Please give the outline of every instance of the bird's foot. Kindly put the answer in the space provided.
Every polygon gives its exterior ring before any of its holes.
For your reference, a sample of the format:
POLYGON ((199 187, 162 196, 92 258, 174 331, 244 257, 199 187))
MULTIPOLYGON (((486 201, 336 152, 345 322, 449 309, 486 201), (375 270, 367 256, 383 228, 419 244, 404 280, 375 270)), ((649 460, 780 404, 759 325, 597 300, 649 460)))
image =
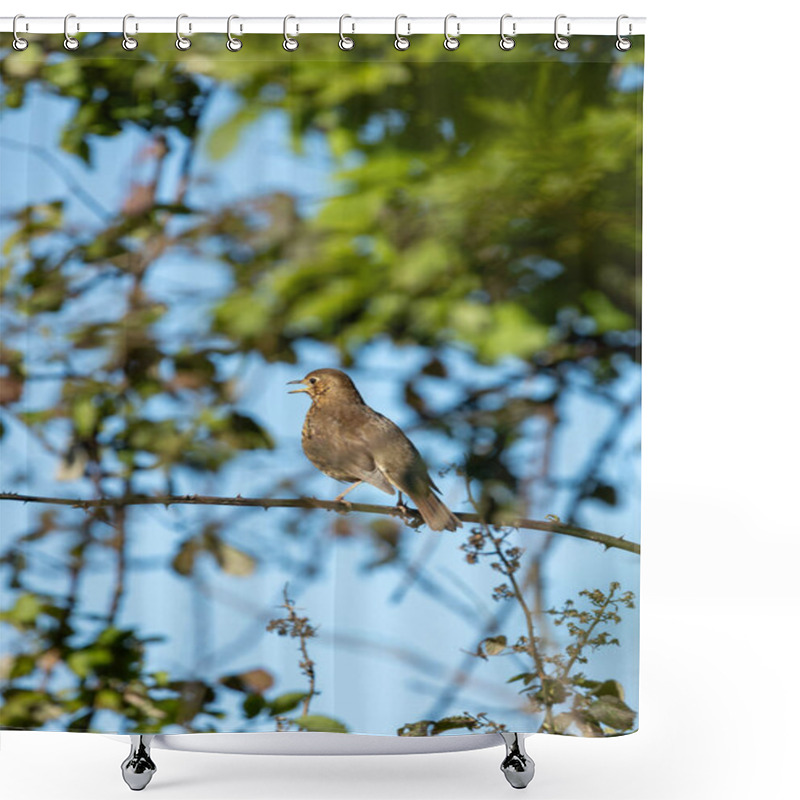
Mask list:
POLYGON ((419 523, 419 517, 417 512, 413 510, 400 498, 395 505, 398 514, 408 526, 412 526, 416 523, 419 523))
POLYGON ((341 505, 345 506, 347 510, 351 509, 353 505, 352 501, 344 499, 342 495, 340 495, 334 498, 334 502, 340 503, 341 505))

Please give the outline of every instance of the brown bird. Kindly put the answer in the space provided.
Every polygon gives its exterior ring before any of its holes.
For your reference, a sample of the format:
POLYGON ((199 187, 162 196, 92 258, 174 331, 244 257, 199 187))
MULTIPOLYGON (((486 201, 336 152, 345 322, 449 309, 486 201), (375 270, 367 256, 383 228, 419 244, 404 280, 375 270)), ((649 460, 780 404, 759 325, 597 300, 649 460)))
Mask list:
POLYGON ((302 429, 302 446, 307 457, 323 473, 339 481, 352 484, 334 499, 341 501, 353 489, 366 482, 389 494, 398 491, 398 505, 402 505, 402 494, 407 494, 415 503, 426 524, 433 530, 455 530, 462 523, 434 493, 440 491, 431 479, 424 461, 417 449, 396 424, 366 404, 350 378, 341 370, 326 368, 311 371, 303 379, 288 382, 304 386, 289 393, 308 393, 312 402, 302 429))

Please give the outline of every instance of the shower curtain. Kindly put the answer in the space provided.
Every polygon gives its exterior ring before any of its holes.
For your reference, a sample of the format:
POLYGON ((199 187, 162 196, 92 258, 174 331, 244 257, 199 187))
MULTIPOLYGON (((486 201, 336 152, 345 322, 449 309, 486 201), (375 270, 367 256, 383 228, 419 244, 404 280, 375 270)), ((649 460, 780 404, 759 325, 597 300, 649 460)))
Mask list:
POLYGON ((409 49, 397 50, 391 36, 356 36, 353 50, 340 51, 333 36, 311 35, 292 53, 275 36, 251 36, 233 53, 220 35, 198 34, 182 53, 168 34, 143 34, 135 51, 122 50, 119 35, 84 34, 76 51, 65 52, 57 35, 33 35, 22 53, 3 43, 0 137, 2 268, 0 438, 0 729, 120 733, 309 731, 424 737, 506 731, 612 737, 637 730, 639 557, 641 126, 643 43, 619 53, 612 37, 576 36, 565 51, 554 49, 552 36, 519 36, 512 50, 501 50, 496 36, 470 36, 449 52, 438 36, 412 36, 409 49), (339 369, 359 394, 329 395, 308 374, 339 369), (433 494, 454 515, 442 531, 417 511, 433 494), (383 439, 358 399, 397 425, 383 439), (308 409, 332 396, 331 412, 306 423, 308 409))

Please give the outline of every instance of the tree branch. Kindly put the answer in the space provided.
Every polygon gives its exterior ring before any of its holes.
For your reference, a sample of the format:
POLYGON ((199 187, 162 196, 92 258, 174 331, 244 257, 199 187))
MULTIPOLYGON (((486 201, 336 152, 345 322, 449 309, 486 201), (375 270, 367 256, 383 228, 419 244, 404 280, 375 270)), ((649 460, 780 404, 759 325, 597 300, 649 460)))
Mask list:
MULTIPOLYGON (((421 517, 414 509, 403 510, 396 506, 330 501, 307 497, 283 499, 272 498, 228 497, 193 495, 132 495, 87 499, 26 495, 10 492, 0 492, 0 500, 60 505, 87 510, 92 508, 143 505, 205 505, 271 508, 295 508, 318 509, 343 513, 355 512, 377 514, 398 517, 413 527, 418 527, 424 523, 421 517)), ((496 527, 510 527, 564 535, 595 542, 602 545, 607 549, 614 548, 640 554, 640 544, 618 537, 554 521, 511 518, 496 518, 489 523, 496 527)), ((486 520, 473 513, 456 513, 457 517, 466 523, 486 524, 486 520)))

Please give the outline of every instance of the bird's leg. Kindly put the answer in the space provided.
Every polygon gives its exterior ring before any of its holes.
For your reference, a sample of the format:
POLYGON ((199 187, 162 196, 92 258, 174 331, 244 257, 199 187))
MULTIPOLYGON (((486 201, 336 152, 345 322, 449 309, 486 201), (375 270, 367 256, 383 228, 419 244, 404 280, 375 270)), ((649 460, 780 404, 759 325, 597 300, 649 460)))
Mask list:
POLYGON ((414 522, 418 519, 409 507, 408 507, 403 500, 403 493, 398 490, 398 499, 395 507, 398 509, 401 517, 407 525, 414 522))
POLYGON ((360 480, 354 483, 341 493, 335 498, 334 497, 334 502, 340 502, 348 506, 352 505, 351 501, 344 500, 345 495, 355 488, 364 482, 360 480))
POLYGON ((403 502, 403 493, 398 490, 398 496, 396 506, 401 512, 404 516, 408 514, 410 510, 408 506, 403 502))

